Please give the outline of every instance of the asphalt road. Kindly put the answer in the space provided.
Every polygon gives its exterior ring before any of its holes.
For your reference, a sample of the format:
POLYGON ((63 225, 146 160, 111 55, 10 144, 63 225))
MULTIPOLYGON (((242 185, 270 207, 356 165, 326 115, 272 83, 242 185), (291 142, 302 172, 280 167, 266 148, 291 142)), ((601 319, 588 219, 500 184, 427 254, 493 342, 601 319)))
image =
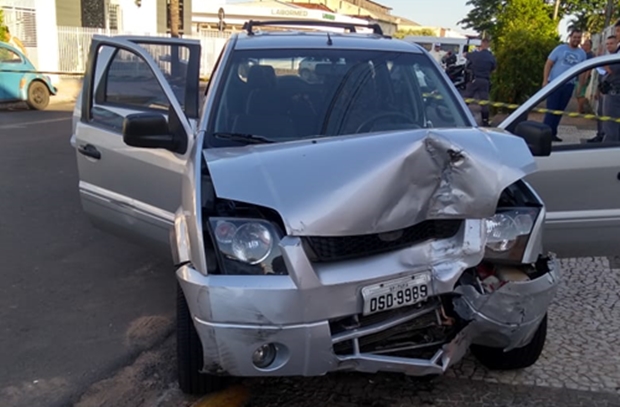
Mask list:
POLYGON ((66 405, 77 398, 87 385, 108 375, 133 360, 138 353, 158 342, 171 333, 174 308, 174 273, 169 263, 138 247, 93 229, 82 211, 77 189, 78 183, 75 153, 69 143, 71 128, 71 105, 54 105, 41 113, 22 109, 0 110, 0 252, 3 260, 0 270, 0 398, 2 407, 66 405))

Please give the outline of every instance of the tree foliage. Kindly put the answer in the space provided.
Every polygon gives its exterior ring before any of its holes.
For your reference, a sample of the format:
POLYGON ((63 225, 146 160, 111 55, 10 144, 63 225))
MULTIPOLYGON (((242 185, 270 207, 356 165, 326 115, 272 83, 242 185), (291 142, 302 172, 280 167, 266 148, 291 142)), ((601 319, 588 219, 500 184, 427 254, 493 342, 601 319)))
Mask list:
POLYGON ((538 90, 542 81, 543 71, 545 62, 552 49, 559 44, 559 38, 556 32, 556 23, 549 14, 548 5, 539 0, 510 0, 496 20, 494 29, 493 48, 497 62, 497 70, 493 73, 492 84, 492 99, 509 103, 522 103, 538 90))
MULTIPOLYGON (((590 0, 586 5, 587 8, 576 10, 568 26, 568 30, 578 29, 582 31, 593 33, 599 33, 604 29, 605 21, 607 0, 590 0)), ((620 17, 620 7, 615 5, 611 18, 612 23, 620 17)))
POLYGON ((4 10, 0 9, 0 41, 4 41, 3 42, 7 41, 6 28, 4 24, 4 18, 3 11, 4 10))
MULTIPOLYGON (((496 35, 497 21, 512 1, 508 0, 469 0, 465 3, 472 8, 464 19, 457 23, 467 29, 472 29, 481 33, 496 35)), ((603 24, 605 8, 607 0, 561 0, 558 12, 558 22, 566 15, 576 15, 575 23, 580 29, 592 32, 600 31, 599 27, 603 24), (603 18, 599 18, 602 14, 603 18)), ((551 18, 554 12, 555 0, 538 0, 538 3, 551 18)))
POLYGON ((396 38, 401 39, 407 36, 436 36, 436 32, 433 30, 429 28, 421 28, 419 29, 399 30, 393 34, 393 37, 396 38))

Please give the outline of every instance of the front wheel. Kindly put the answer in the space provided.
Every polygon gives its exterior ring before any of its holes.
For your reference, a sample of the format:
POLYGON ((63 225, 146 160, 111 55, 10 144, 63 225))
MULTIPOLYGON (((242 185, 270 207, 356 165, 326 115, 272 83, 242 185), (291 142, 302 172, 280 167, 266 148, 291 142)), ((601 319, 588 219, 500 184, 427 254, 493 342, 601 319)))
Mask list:
POLYGON ((200 395, 218 391, 222 389, 226 386, 226 378, 201 373, 203 362, 203 355, 202 344, 196 330, 181 286, 177 282, 177 329, 176 333, 177 339, 177 350, 178 380, 179 386, 184 393, 200 395))
POLYGON ((36 110, 44 110, 49 104, 50 98, 50 94, 49 90, 46 85, 38 81, 34 81, 29 85, 28 92, 28 96, 27 103, 30 108, 36 110))
POLYGON ((501 349, 478 345, 472 345, 470 348, 472 353, 480 362, 484 366, 492 370, 506 370, 521 369, 529 367, 535 364, 539 358, 543 350, 546 339, 547 331, 547 317, 546 313, 543 319, 529 344, 528 345, 505 352, 501 349))

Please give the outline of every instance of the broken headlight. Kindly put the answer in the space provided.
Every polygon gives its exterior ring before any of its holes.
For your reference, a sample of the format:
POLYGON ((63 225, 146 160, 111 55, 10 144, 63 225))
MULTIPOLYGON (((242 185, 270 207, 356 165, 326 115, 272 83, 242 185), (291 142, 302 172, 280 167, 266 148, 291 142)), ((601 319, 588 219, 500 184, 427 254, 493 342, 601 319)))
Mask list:
POLYGON ((282 235, 277 226, 269 221, 258 219, 222 218, 211 218, 209 222, 212 236, 221 256, 222 273, 232 275, 247 275, 288 274, 279 248, 279 243, 282 235))
POLYGON ((526 248, 535 223, 540 212, 539 208, 524 207, 526 208, 513 208, 499 209, 494 216, 486 220, 486 225, 487 237, 485 258, 490 259, 521 260, 526 248))

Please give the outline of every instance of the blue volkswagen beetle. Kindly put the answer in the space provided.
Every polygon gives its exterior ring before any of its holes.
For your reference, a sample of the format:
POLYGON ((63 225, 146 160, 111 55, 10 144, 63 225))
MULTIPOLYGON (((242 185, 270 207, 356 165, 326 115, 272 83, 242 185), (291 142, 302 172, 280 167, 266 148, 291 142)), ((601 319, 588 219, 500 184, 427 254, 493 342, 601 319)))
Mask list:
POLYGON ((18 49, 4 42, 0 42, 0 102, 13 102, 22 101, 26 102, 31 109, 42 110, 48 106, 51 95, 56 95, 57 89, 53 86, 49 77, 35 73, 31 73, 37 70, 30 60, 18 49))

